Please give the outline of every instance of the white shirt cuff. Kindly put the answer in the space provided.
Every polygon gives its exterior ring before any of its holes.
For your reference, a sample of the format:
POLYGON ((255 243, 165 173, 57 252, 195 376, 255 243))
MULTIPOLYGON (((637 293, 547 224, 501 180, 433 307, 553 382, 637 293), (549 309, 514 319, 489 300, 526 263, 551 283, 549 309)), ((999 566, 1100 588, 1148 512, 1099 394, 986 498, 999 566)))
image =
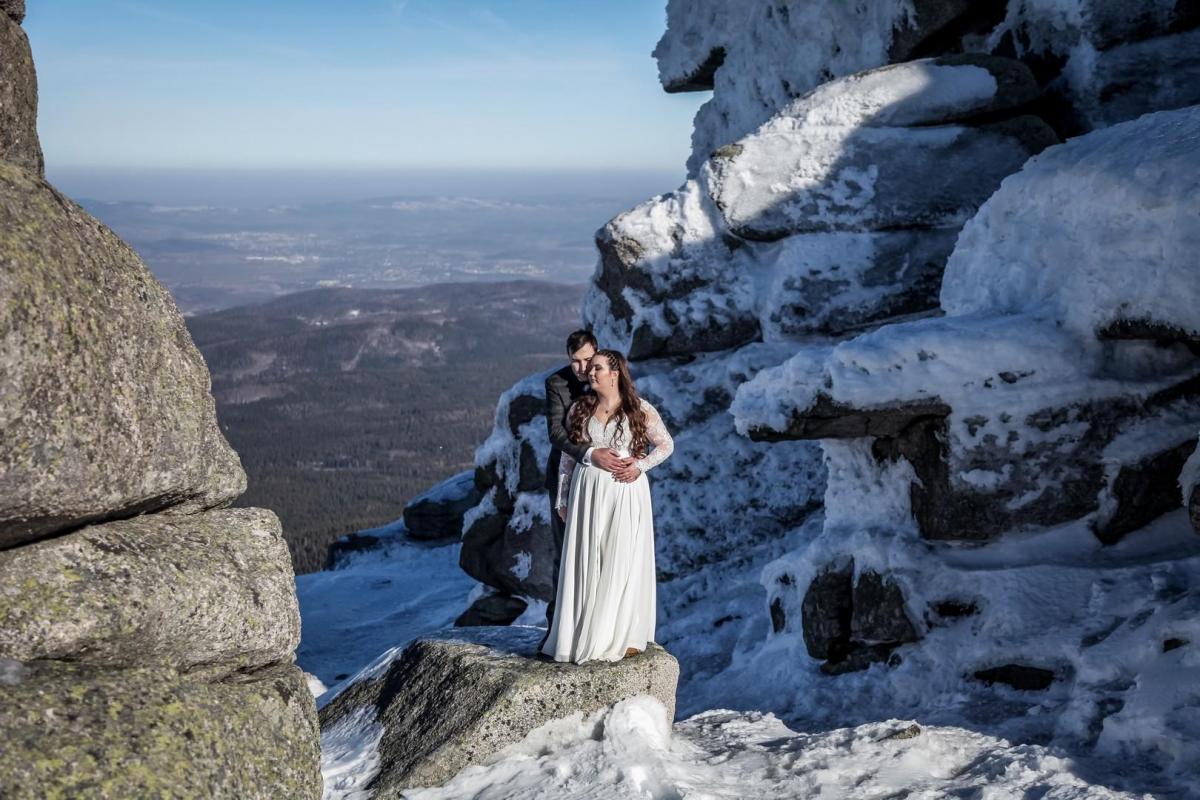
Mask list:
POLYGON ((589 447, 585 453, 581 462, 585 465, 590 466, 592 465, 591 459, 591 455, 595 447, 589 447))

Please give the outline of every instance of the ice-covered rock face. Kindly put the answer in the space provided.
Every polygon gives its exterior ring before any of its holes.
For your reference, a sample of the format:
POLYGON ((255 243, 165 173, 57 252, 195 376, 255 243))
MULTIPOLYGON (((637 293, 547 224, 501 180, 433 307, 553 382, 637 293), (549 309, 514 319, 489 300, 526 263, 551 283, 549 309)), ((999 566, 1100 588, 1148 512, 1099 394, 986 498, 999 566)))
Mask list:
POLYGON ((1009 179, 963 230, 944 277, 940 303, 949 315, 1006 314, 1036 310, 1084 336, 1094 335, 1114 323, 1132 321, 1173 328, 1191 336, 1200 336, 1200 308, 1192 294, 1179 289, 1200 283, 1200 223, 1200 172, 1196 168, 1196 154, 1200 149, 1200 107, 1149 116, 1088 135, 1042 153, 1009 179))
POLYGON ((1007 174, 1057 138, 1043 122, 1020 111, 1040 92, 1028 70, 1016 61, 988 56, 956 56, 890 66, 832 81, 787 105, 755 133, 718 151, 698 177, 613 219, 596 237, 601 256, 583 315, 603 339, 638 359, 720 350, 756 340, 781 341, 812 334, 846 332, 892 316, 931 309, 944 263, 960 226, 1007 174), (983 117, 987 124, 966 124, 983 117))
POLYGON ((1078 133, 1133 118, 1148 111, 1185 106, 1200 101, 1200 71, 1194 40, 1185 35, 1200 24, 1195 5, 1174 0, 1150 0, 1134 3, 1117 0, 1043 0, 980 2, 965 0, 878 0, 868 3, 789 0, 753 0, 737 4, 716 0, 668 0, 668 27, 654 51, 662 84, 667 91, 714 91, 696 116, 689 170, 694 175, 715 150, 754 131, 787 103, 831 79, 880 66, 938 54, 975 53, 1015 56, 1035 69, 1042 84, 1053 87, 1067 113, 1055 121, 1061 132, 1078 133))
POLYGON ((1091 516, 1094 532, 1105 542, 1115 541, 1176 506, 1172 477, 1179 474, 1200 415, 1200 362, 1195 345, 1200 318, 1189 292, 1199 277, 1194 257, 1200 233, 1200 177, 1194 169, 1194 149, 1200 130, 1200 108, 1155 114, 1082 137, 1046 152, 1008 179, 965 228, 947 268, 941 298, 947 317, 885 327, 829 349, 815 372, 811 350, 795 355, 796 365, 764 373, 741 389, 735 408, 742 430, 767 428, 800 438, 876 436, 873 451, 882 459, 903 457, 913 464, 912 511, 926 538, 982 539, 1024 526, 1049 525, 1091 516))
POLYGON ((904 59, 949 21, 971 12, 968 3, 889 0, 867 3, 846 3, 839 0, 755 0, 736 4, 723 0, 670 0, 667 5, 668 28, 655 49, 661 82, 669 92, 712 88, 715 96, 697 112, 689 169, 693 174, 714 150, 753 131, 787 102, 830 79, 904 59), (892 52, 894 40, 906 52, 892 52))

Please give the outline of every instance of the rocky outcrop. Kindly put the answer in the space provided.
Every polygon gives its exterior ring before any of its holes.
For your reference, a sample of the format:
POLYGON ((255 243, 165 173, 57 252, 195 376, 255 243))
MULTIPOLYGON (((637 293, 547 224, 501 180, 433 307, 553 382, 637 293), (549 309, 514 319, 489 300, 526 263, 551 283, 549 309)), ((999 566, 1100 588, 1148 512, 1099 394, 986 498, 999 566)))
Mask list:
POLYGON ((555 587, 551 579, 552 562, 557 555, 548 521, 535 519, 528 523, 524 517, 505 517, 498 514, 486 514, 478 517, 465 531, 459 564, 467 574, 487 585, 509 594, 526 596, 548 601, 554 598, 555 587))
POLYGON ((163 666, 116 671, 57 661, 19 662, 0 660, 0 734, 4 741, 4 758, 0 760, 0 791, 12 800, 42 800, 47 797, 318 798, 321 784, 315 708, 301 671, 291 663, 215 679, 203 673, 184 674, 163 666))
POLYGON ((379 770, 366 789, 378 797, 389 797, 406 788, 442 784, 470 764, 478 764, 548 721, 578 713, 584 716, 629 697, 648 694, 661 701, 673 718, 678 665, 674 658, 655 644, 642 654, 613 663, 592 663, 580 666, 534 660, 541 629, 504 629, 478 629, 459 638, 417 640, 391 663, 379 664, 331 700, 319 713, 324 738, 344 740, 356 730, 381 730, 376 748, 379 770))
POLYGON ((405 507, 403 513, 407 536, 420 540, 432 540, 461 537, 463 530, 463 515, 483 498, 476 488, 472 471, 466 471, 455 476, 413 499, 405 507))
POLYGON ((0 796, 18 798, 71 797, 171 797, 318 798, 321 794, 316 708, 301 671, 291 662, 300 634, 291 560, 275 514, 261 509, 225 509, 246 487, 239 460, 218 429, 207 369, 170 295, 127 244, 44 181, 34 123, 36 87, 25 34, 17 27, 24 3, 8 1, 0 18, 0 373, 0 737, 0 796))
POLYGON ((1059 138, 1040 118, 1027 113, 1042 92, 1028 68, 1016 60, 984 55, 955 55, 887 66, 832 80, 780 108, 753 133, 715 149, 694 181, 614 218, 595 237, 601 258, 583 311, 603 339, 627 351, 633 360, 724 350, 758 340, 777 341, 818 333, 839 335, 894 317, 935 309, 941 275, 960 227, 1008 174, 1059 138))
POLYGON ((44 171, 44 161, 36 130, 37 106, 37 86, 34 66, 28 39, 19 25, 24 13, 24 2, 5 2, 4 14, 0 14, 0 162, 9 162, 40 176, 44 171))
POLYGON ((173 300, 128 245, 35 175, 9 164, 0 164, 0 294, 7 300, 0 310, 0 368, 6 379, 0 398, 0 547, 8 547, 86 523, 161 510, 186 513, 228 504, 246 488, 239 460, 217 428, 209 375, 173 300))

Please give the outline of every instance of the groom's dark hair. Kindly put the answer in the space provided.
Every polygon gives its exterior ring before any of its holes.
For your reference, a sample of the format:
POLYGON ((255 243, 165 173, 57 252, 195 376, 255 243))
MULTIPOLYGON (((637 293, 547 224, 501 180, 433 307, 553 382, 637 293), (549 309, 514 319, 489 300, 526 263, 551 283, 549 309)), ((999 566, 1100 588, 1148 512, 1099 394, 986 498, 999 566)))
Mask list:
POLYGON ((599 349, 597 340, 591 332, 585 329, 573 331, 568 337, 566 344, 567 355, 571 355, 589 344, 595 349, 599 349))

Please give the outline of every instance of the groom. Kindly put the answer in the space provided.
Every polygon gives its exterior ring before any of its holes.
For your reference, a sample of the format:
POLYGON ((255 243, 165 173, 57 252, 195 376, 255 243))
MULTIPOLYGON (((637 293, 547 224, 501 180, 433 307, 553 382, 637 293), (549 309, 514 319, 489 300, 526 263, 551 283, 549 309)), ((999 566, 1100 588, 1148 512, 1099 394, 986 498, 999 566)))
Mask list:
MULTIPOLYGON (((551 574, 552 583, 556 591, 565 527, 564 522, 555 511, 560 463, 564 451, 579 463, 592 465, 614 474, 634 460, 620 457, 614 449, 598 448, 570 441, 567 418, 571 403, 591 390, 588 378, 589 361, 598 351, 597 340, 588 330, 577 330, 567 337, 566 348, 570 363, 552 374, 545 382, 546 407, 545 412, 551 449, 546 467, 546 486, 550 500, 550 523, 554 540, 554 560, 551 574)), ((547 607, 547 637, 552 623, 555 609, 555 597, 552 597, 547 607)))

